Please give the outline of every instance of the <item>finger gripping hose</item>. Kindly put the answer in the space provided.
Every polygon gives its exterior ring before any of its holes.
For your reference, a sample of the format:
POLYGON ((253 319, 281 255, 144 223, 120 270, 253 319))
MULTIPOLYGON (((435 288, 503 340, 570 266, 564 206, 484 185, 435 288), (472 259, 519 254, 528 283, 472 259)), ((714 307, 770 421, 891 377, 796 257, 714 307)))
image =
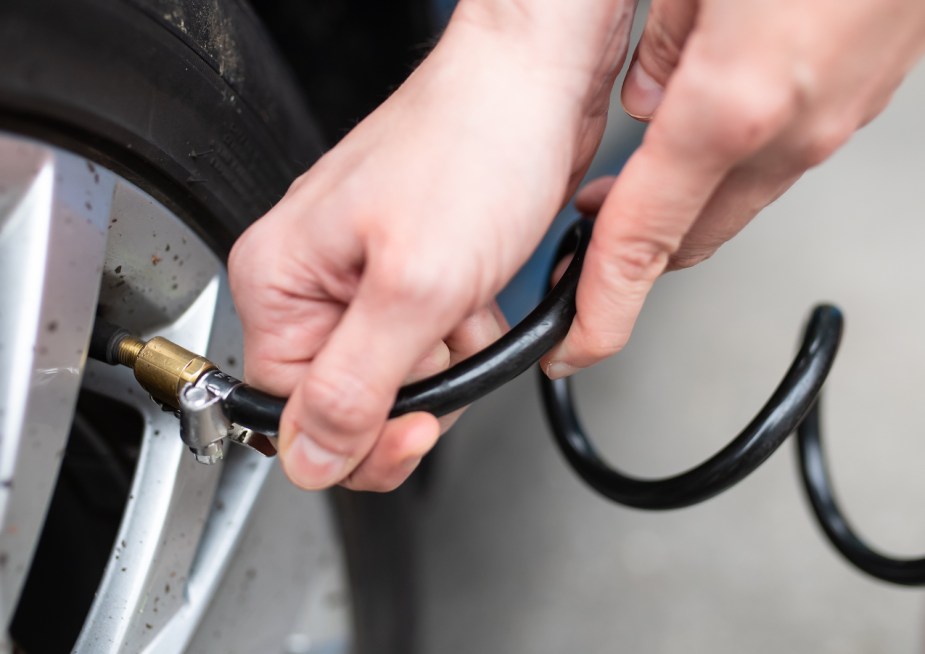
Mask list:
MULTIPOLYGON (((575 314, 575 296, 585 253, 591 237, 592 223, 588 218, 576 222, 563 239, 563 249, 574 253, 573 259, 558 283, 535 309, 520 323, 489 347, 441 373, 404 387, 399 392, 388 417, 392 418, 416 411, 423 411, 442 416, 464 407, 495 390, 526 371, 565 336, 575 314)), ((241 386, 225 400, 226 411, 233 422, 266 433, 276 433, 286 400, 268 395, 247 386, 241 386)))

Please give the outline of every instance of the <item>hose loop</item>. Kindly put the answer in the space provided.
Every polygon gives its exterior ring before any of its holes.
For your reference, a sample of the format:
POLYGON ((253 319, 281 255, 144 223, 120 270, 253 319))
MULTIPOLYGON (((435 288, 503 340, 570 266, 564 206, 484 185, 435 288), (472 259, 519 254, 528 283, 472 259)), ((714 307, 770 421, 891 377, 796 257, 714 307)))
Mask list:
POLYGON ((895 584, 912 586, 925 585, 925 558, 895 558, 881 554, 868 545, 858 536, 842 513, 836 501, 825 460, 821 437, 819 400, 799 427, 797 441, 798 461, 804 488, 817 521, 831 544, 850 562, 860 570, 878 579, 895 584))
POLYGON ((552 381, 540 374, 540 386, 547 418, 559 449, 578 476, 595 490, 612 501, 639 509, 662 510, 686 507, 713 497, 744 479, 767 459, 797 427, 809 413, 834 362, 841 336, 843 320, 840 311, 833 306, 821 305, 813 311, 800 349, 789 369, 771 397, 747 426, 723 449, 696 467, 677 475, 660 479, 641 479, 627 475, 612 467, 599 455, 576 415, 569 379, 552 381))

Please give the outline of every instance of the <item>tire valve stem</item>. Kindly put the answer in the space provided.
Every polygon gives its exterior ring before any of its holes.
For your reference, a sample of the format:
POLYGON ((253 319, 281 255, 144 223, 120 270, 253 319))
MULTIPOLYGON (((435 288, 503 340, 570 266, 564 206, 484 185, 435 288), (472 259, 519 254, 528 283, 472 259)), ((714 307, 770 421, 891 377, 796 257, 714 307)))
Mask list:
POLYGON ((185 385, 195 385, 204 374, 217 368, 211 361, 159 336, 146 341, 141 340, 123 328, 105 323, 95 326, 91 343, 91 357, 100 359, 108 363, 122 365, 132 369, 135 377, 142 387, 151 394, 152 398, 166 407, 176 410, 181 408, 180 395, 185 385))
POLYGON ((131 335, 127 335, 118 342, 116 354, 117 362, 122 365, 133 369, 138 357, 145 345, 145 342, 131 335))
POLYGON ((233 424, 226 414, 224 402, 233 391, 242 386, 242 382, 222 372, 210 361, 162 337, 154 337, 147 341, 142 340, 122 328, 97 319, 91 339, 89 357, 114 365, 121 365, 131 368, 137 381, 159 405, 178 414, 181 422, 181 437, 200 463, 214 463, 223 458, 223 444, 226 437, 268 456, 276 455, 276 443, 273 437, 257 433, 233 424))

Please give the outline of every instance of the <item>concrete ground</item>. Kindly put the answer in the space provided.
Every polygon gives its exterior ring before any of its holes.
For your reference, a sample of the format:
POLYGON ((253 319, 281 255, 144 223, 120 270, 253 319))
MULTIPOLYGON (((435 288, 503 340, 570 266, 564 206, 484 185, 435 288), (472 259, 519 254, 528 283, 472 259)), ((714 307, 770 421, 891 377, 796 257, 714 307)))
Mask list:
MULTIPOLYGON (((892 587, 866 578, 841 560, 822 538, 805 505, 795 471, 793 445, 786 445, 754 475, 724 495, 693 508, 653 515, 603 502, 571 475, 555 451, 541 417, 532 373, 478 403, 446 440, 437 484, 421 510, 426 615, 423 651, 429 654, 693 653, 902 653, 923 651, 924 605, 922 591, 892 587)), ((643 475, 672 474, 704 459, 734 435, 765 400, 789 364, 805 317, 816 301, 834 301, 846 311, 847 329, 842 351, 826 390, 826 433, 838 491, 855 525, 877 546, 898 554, 925 555, 925 524, 921 510, 925 496, 925 338, 925 263, 920 255, 925 238, 925 68, 919 67, 899 92, 891 108, 830 161, 809 174, 708 263, 661 279, 645 308, 631 345, 616 358, 579 376, 577 383, 583 417, 605 452, 625 470, 643 475)))

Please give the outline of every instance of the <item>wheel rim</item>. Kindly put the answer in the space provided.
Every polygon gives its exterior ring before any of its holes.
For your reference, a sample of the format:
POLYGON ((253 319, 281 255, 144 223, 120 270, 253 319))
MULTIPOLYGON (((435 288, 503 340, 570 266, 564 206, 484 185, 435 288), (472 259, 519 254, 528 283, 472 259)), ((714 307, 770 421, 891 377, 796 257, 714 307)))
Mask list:
POLYGON ((84 389, 135 408, 144 420, 141 448, 115 544, 77 644, 78 651, 181 651, 195 641, 207 624, 219 623, 219 633, 209 633, 213 651, 230 651, 248 640, 275 638, 290 652, 346 652, 350 644, 349 604, 329 599, 346 595, 347 584, 336 531, 323 495, 289 494, 284 506, 267 508, 268 485, 290 494, 284 483, 267 481, 280 475, 273 462, 241 448, 216 467, 197 465, 179 439, 177 419, 144 397, 128 370, 85 360, 87 343, 98 305, 104 317, 146 335, 156 332, 240 374, 241 336, 222 263, 184 223, 139 188, 92 162, 31 140, 0 133, 0 363, 0 617, 8 628, 28 571, 55 486, 79 391, 84 389), (228 581, 242 575, 238 562, 247 561, 244 573, 274 587, 307 583, 303 598, 293 604, 291 592, 261 598, 256 582, 248 592, 231 592, 228 581), (274 568, 274 548, 294 544, 308 556, 319 555, 311 573, 274 568), (266 534, 272 545, 259 543, 260 530, 278 532, 266 534), (292 509, 305 524, 293 526, 292 509))

